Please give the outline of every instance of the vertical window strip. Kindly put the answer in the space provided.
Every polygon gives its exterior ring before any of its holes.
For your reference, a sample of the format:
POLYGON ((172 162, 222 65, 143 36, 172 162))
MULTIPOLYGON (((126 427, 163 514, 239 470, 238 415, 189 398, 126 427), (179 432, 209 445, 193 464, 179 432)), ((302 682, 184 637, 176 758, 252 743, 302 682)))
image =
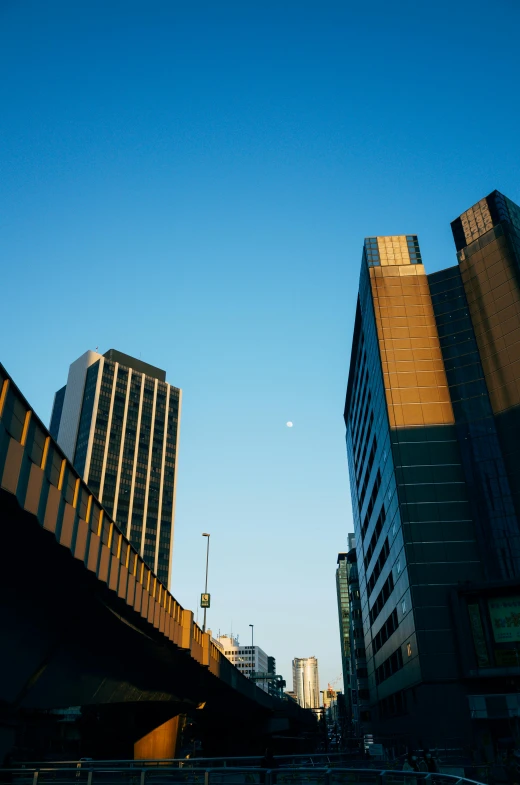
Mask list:
POLYGON ((99 495, 99 500, 103 501, 103 494, 106 470, 106 466, 108 454, 113 412, 114 401, 117 379, 119 365, 116 361, 113 375, 110 402, 109 413, 106 433, 101 476, 99 495))
POLYGON ((144 383, 145 379, 144 374, 141 374, 141 387, 140 391, 138 415, 136 430, 136 435, 133 460, 132 476, 127 527, 127 538, 131 539, 131 526, 133 511, 133 507, 135 488, 135 482, 136 474, 140 432, 142 415, 142 411, 144 392, 144 383))
MULTIPOLYGON (((143 514, 143 521, 141 541, 141 554, 144 554, 145 538, 148 525, 147 520, 150 483, 150 476, 152 456, 153 442, 155 426, 156 402, 158 384, 158 380, 154 379, 154 388, 152 408, 150 436, 148 450, 148 457, 146 478, 145 485, 145 496, 143 514)), ((157 532, 156 535, 156 539, 155 552, 157 552, 157 532)))
POLYGON ((97 419, 101 384, 104 369, 105 357, 100 357, 94 398, 88 443, 85 461, 85 466, 83 474, 83 478, 86 483, 88 481, 95 429, 95 424, 97 419))
MULTIPOLYGON (((126 434, 126 427, 131 385, 132 369, 128 369, 126 395, 122 427, 122 431, 118 461, 118 465, 115 490, 113 511, 112 516, 115 520, 117 517, 117 511, 119 499, 121 473, 122 471, 122 463, 124 452, 124 446, 126 434)), ((128 523, 127 525, 127 532, 128 530, 128 523)))
POLYGON ((180 388, 179 394, 177 420, 176 439, 176 446, 174 466, 174 475, 173 480, 174 484, 173 488, 172 511, 171 521, 170 538, 169 569, 170 571, 173 552, 173 542, 174 528, 175 512, 177 485, 177 458, 179 446, 180 436, 181 411, 182 399, 182 391, 180 388))
POLYGON ((162 452, 161 463, 160 488, 159 497, 157 523, 157 533, 156 550, 154 562, 154 571, 158 573, 158 560, 160 544, 162 510, 165 469, 165 461, 168 431, 169 409, 170 396, 171 386, 168 384, 166 396, 166 404, 164 426, 164 432, 162 452))
POLYGON ((86 520, 87 523, 91 522, 90 521, 91 512, 92 506, 92 499, 93 499, 92 495, 89 495, 87 503, 86 520))

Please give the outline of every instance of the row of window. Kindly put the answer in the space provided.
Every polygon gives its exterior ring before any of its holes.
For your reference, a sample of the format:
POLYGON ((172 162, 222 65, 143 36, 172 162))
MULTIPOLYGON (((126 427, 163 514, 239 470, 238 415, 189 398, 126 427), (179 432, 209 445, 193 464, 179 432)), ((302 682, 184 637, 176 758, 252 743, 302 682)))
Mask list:
POLYGON ((364 562, 365 572, 367 572, 369 564, 376 548, 382 530, 386 519, 386 508, 383 502, 380 512, 376 521, 373 533, 365 553, 364 562))
POLYGON ((379 701, 378 707, 381 719, 385 719, 394 716, 405 714, 407 712, 406 697, 405 691, 401 690, 379 701))
POLYGON ((367 581, 367 590, 369 597, 372 592, 382 571, 390 552, 388 536, 384 542, 370 577, 367 581))
POLYGON ((364 405, 362 416, 358 422, 358 427, 353 433, 352 437, 354 446, 356 445, 354 460, 355 460, 355 465, 359 465, 359 457, 363 441, 363 433, 369 416, 371 399, 372 399, 371 392, 369 389, 364 405))
POLYGON ((398 627, 398 621, 397 610, 394 609, 377 634, 373 639, 373 652, 374 654, 381 649, 384 644, 398 627))
POLYGON ((371 495, 369 500, 366 513, 361 528, 362 536, 363 540, 369 525, 371 516, 375 505, 379 489, 381 485, 381 473, 379 467, 377 472, 372 489, 371 495))
MULTIPOLYGON (((362 507, 366 493, 371 472, 373 466, 377 448, 377 439, 374 433, 374 436, 372 442, 367 465, 361 490, 359 506, 362 507)), ((366 450, 366 446, 369 444, 367 439, 360 466, 362 466, 366 450)))
POLYGON ((380 684, 391 676, 403 667, 403 661, 401 649, 399 646, 390 656, 385 659, 381 665, 377 667, 375 671, 376 685, 380 684))
MULTIPOLYGON (((368 373, 368 367, 364 366, 364 370, 361 369, 358 381, 358 385, 356 395, 352 407, 351 428, 354 438, 358 431, 361 418, 361 414, 364 408, 366 390, 368 383, 369 374, 368 373)), ((366 362, 366 357, 364 357, 362 361, 366 362)))
POLYGON ((393 572, 390 572, 377 597, 370 611, 370 622, 372 626, 391 594, 394 588, 393 572))

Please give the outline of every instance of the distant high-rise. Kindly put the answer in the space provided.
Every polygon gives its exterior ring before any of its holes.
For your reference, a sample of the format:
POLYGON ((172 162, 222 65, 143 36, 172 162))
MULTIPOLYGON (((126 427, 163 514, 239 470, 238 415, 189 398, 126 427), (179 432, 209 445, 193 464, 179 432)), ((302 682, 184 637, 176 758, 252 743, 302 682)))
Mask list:
POLYGON ((518 701, 520 667, 515 659, 520 633, 512 631, 520 603, 520 209, 496 190, 452 223, 459 265, 426 276, 416 235, 365 238, 347 394, 344 412, 356 540, 356 574, 359 579, 360 646, 365 651, 369 718, 377 734, 403 734, 416 744, 434 745, 455 736, 467 742, 481 733, 494 738, 518 701), (505 667, 517 666, 508 683, 505 667))
MULTIPOLYGON (((218 645, 225 657, 231 661, 248 679, 254 675, 265 674, 269 673, 269 659, 274 660, 274 658, 270 658, 260 647, 256 646, 240 645, 238 639, 230 635, 221 635, 216 639, 218 645)), ((269 691, 268 681, 258 680, 256 683, 259 688, 266 692, 269 691)))
MULTIPOLYGON (((347 553, 338 553, 336 579, 340 641, 345 705, 347 713, 347 718, 350 722, 352 715, 352 708, 351 704, 352 694, 352 687, 351 680, 352 676, 351 657, 351 630, 349 588, 348 584, 349 566, 347 559, 347 553)), ((355 547, 355 538, 353 534, 348 534, 349 551, 355 547)))
POLYGON ((318 662, 315 656, 307 658, 294 658, 292 663, 293 671, 293 693, 296 694, 299 705, 304 708, 315 709, 319 708, 320 704, 320 698, 318 668, 318 662))
POLYGON ((89 350, 70 365, 66 386, 56 392, 51 420, 50 432, 86 482, 162 582, 169 587, 173 538, 176 480, 176 461, 181 403, 181 390, 167 383, 165 372, 146 363, 112 349, 102 355, 89 350))

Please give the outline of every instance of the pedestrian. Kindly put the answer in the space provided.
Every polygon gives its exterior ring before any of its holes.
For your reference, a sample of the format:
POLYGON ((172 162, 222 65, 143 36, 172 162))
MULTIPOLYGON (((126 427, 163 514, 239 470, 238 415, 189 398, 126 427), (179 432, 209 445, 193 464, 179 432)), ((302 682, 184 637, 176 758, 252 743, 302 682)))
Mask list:
POLYGON ((409 752, 407 756, 404 761, 402 771, 412 771, 419 772, 418 761, 417 756, 413 752, 409 752))
POLYGON ((418 760, 418 771, 421 772, 428 772, 427 760, 426 757, 430 750, 424 749, 422 755, 418 760))
MULTIPOLYGON (((272 770, 278 768, 278 763, 274 757, 272 750, 269 746, 265 749, 265 753, 263 757, 260 761, 259 766, 262 769, 272 770)), ((269 782, 266 772, 260 772, 260 783, 269 782)))
POLYGON ((440 764, 439 760, 437 756, 437 751, 432 749, 432 753, 428 752, 426 756, 426 763, 428 771, 432 773, 440 773, 440 764))

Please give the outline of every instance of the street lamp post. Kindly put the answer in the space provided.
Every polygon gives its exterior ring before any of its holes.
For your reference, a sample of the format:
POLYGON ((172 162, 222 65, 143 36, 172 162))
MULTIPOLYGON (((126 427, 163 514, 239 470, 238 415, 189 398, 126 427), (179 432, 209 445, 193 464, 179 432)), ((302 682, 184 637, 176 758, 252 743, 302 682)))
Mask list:
MULTIPOLYGON (((206 562, 205 585, 205 594, 207 594, 208 584, 208 573, 209 557, 209 553, 210 533, 203 533, 202 536, 207 538, 207 547, 206 562)), ((207 631, 206 630, 206 614, 208 608, 204 607, 203 628, 203 632, 207 631)))
POLYGON ((254 630, 254 626, 253 624, 249 624, 250 628, 251 626, 252 634, 252 639, 251 637, 252 645, 252 650, 254 647, 254 640, 253 636, 254 630))
POLYGON ((254 630, 254 625, 252 624, 248 624, 251 628, 251 632, 252 636, 251 641, 251 652, 252 668, 252 672, 254 675, 256 668, 255 669, 256 664, 256 659, 254 655, 254 640, 253 636, 254 630))

